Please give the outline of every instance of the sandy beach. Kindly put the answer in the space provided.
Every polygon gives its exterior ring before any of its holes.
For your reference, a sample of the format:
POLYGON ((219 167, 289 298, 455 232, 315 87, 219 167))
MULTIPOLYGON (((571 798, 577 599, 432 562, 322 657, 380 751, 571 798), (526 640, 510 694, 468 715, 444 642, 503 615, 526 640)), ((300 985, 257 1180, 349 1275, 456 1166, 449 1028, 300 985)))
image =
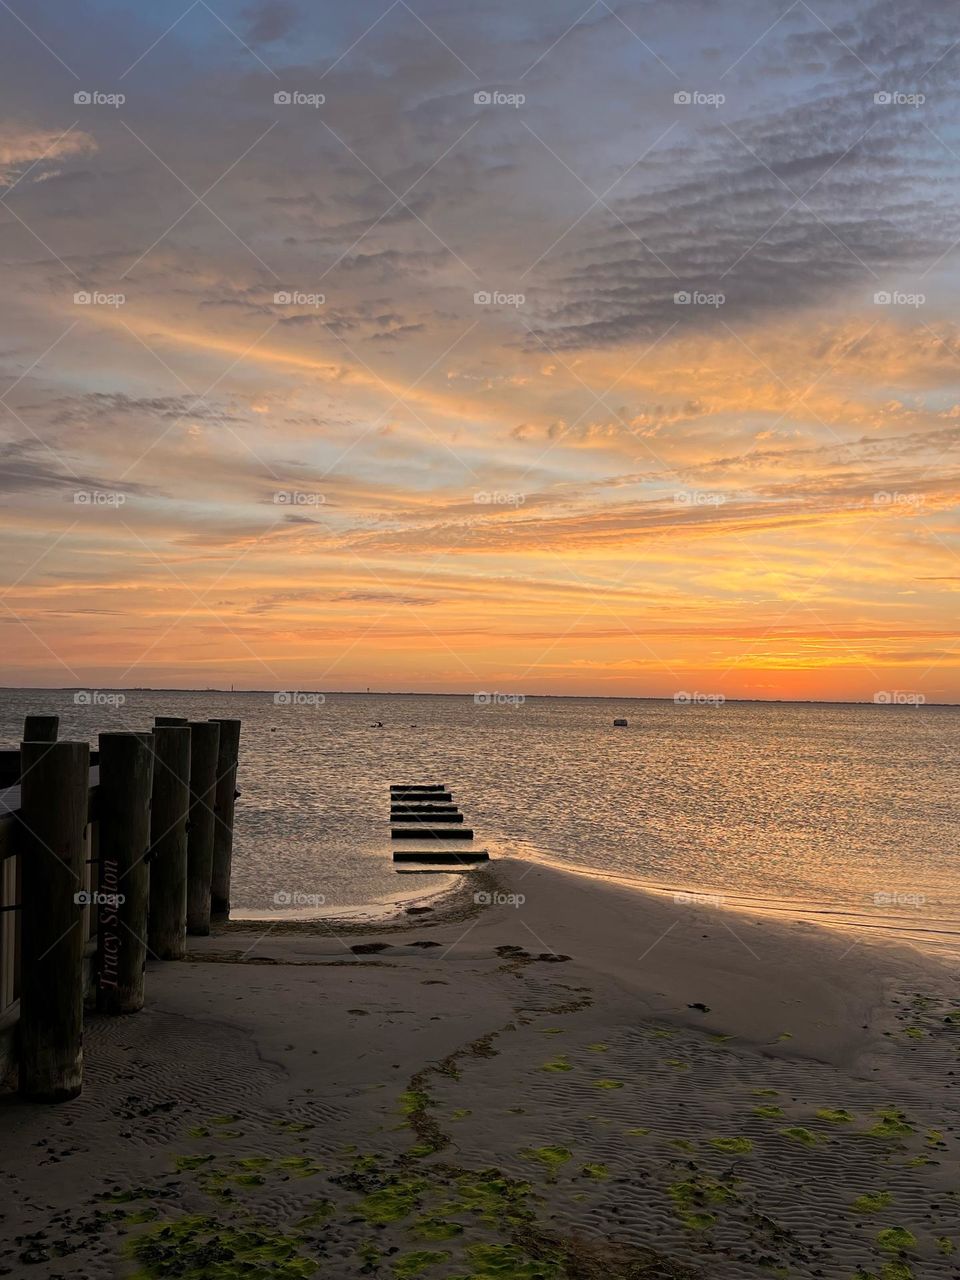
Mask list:
POLYGON ((358 1277, 559 1280, 563 1277, 825 1277, 843 1280, 956 1277, 960 1263, 960 1204, 956 1128, 960 1004, 949 968, 918 953, 803 924, 794 925, 666 899, 536 864, 505 860, 464 881, 449 899, 381 925, 233 923, 192 944, 187 963, 149 963, 147 1008, 126 1018, 87 1018, 84 1094, 62 1106, 41 1108, 4 1096, 5 1192, 0 1219, 0 1274, 43 1277, 358 1277))

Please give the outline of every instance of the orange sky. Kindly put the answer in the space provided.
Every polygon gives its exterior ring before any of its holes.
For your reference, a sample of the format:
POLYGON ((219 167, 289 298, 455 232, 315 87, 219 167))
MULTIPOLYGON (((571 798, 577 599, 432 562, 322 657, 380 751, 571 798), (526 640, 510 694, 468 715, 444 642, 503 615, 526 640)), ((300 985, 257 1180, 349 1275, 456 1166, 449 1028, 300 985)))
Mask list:
MULTIPOLYGON (((934 229, 927 180, 947 199, 957 169, 949 120, 869 114, 869 76, 801 14, 725 73, 757 34, 743 14, 717 29, 713 54, 664 20, 638 45, 599 22, 570 27, 545 7, 519 31, 508 6, 490 11, 529 57, 505 73, 498 44, 459 4, 436 4, 436 41, 396 14, 352 49, 350 17, 246 35, 238 5, 235 42, 195 16, 152 48, 166 23, 133 17, 111 44, 46 49, 23 30, 0 146, 6 305, 0 354, 4 471, 3 683, 25 685, 366 689, 668 696, 685 689, 749 698, 873 699, 893 690, 960 702, 957 632, 960 362, 950 227, 934 229), (692 78, 726 91, 725 113, 684 114, 673 92, 692 78), (486 84, 524 85, 526 106, 478 108, 473 92, 486 84), (273 105, 285 85, 325 90, 324 108, 273 105), (73 104, 85 84, 127 92, 121 107, 73 104), (790 39, 821 60, 816 75, 782 70, 790 39), (896 193, 878 181, 889 161, 902 175, 896 193), (637 92, 647 111, 625 114, 622 92, 637 92)), ((864 51, 883 10, 862 5, 864 51)))

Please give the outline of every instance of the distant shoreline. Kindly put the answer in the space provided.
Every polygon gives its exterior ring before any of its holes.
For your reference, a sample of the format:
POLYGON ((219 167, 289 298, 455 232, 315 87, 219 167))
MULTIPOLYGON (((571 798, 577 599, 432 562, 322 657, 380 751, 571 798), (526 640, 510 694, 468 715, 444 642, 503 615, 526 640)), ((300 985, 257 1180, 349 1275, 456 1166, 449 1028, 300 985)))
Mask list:
MULTIPOLYGON (((724 696, 724 704, 753 705, 878 707, 887 710, 895 709, 915 712, 932 708, 957 709, 960 702, 941 702, 927 701, 921 704, 879 703, 869 700, 833 699, 741 698, 724 696)), ((164 688, 102 685, 97 687, 98 691, 163 695, 192 694, 211 694, 231 696, 272 695, 279 691, 272 689, 239 689, 176 687, 164 688)), ((613 703, 674 703, 674 696, 668 695, 551 694, 522 694, 525 701, 605 701, 613 703)), ((432 691, 310 690, 328 697, 407 697, 411 698, 424 697, 470 699, 476 696, 476 691, 432 691)), ((0 693, 73 693, 93 686, 0 686, 0 693)))

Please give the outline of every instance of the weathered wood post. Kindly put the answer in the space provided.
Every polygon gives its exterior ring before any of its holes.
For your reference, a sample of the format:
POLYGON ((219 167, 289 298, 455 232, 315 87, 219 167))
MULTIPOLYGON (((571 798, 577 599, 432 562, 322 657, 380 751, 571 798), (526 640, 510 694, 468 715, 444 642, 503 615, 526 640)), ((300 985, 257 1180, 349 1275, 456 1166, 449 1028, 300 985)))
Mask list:
POLYGON ((154 723, 155 727, 173 726, 184 726, 188 725, 188 720, 186 717, 166 716, 158 715, 154 717, 154 723))
POLYGON ((99 827, 99 885, 96 995, 98 1012, 115 1015, 137 1012, 143 1006, 147 935, 149 879, 150 811, 153 771, 152 735, 148 732, 108 732, 99 734, 100 776, 98 799, 99 827))
POLYGON ((241 720, 219 718, 214 721, 220 726, 216 785, 213 866, 211 897, 211 912, 213 916, 228 916, 230 909, 230 891, 235 803, 237 795, 236 784, 241 726, 241 720))
POLYGON ((33 742, 57 742, 59 727, 59 715, 27 714, 24 719, 23 740, 33 742))
POLYGON ((190 755, 191 729, 185 724, 176 726, 158 726, 153 733, 155 755, 151 812, 150 887, 148 944, 150 952, 161 960, 181 959, 185 953, 187 898, 187 825, 190 802, 190 755))
POLYGON ((83 963, 84 940, 81 925, 86 830, 89 804, 89 744, 78 742, 45 743, 26 740, 21 743, 22 775, 19 820, 22 842, 21 977, 19 1090, 26 1098, 56 1103, 79 1095, 82 1085, 83 963))
POLYGON ((220 725, 212 721, 191 722, 190 805, 188 825, 187 933, 194 935, 207 935, 210 931, 216 780, 220 725))

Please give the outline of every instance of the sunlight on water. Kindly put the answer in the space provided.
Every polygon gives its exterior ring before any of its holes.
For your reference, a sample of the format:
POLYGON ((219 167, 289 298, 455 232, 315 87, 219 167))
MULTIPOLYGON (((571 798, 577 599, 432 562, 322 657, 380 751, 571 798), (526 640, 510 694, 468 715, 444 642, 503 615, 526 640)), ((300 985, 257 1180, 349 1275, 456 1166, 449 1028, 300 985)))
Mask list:
POLYGON ((243 719, 234 884, 235 907, 254 911, 337 910, 436 886, 432 877, 398 877, 389 859, 388 788, 392 781, 433 780, 448 783, 482 847, 631 878, 660 890, 853 927, 938 945, 960 930, 960 877, 958 871, 960 708, 775 704, 676 705, 672 702, 534 698, 515 704, 475 703, 473 696, 328 696, 316 705, 276 705, 272 694, 164 693, 128 692, 123 707, 73 705, 73 693, 8 690, 0 696, 0 734, 5 745, 16 744, 25 711, 59 711, 62 737, 95 738, 99 729, 149 726, 155 713, 243 719), (613 728, 616 716, 628 718, 628 728, 613 728))

